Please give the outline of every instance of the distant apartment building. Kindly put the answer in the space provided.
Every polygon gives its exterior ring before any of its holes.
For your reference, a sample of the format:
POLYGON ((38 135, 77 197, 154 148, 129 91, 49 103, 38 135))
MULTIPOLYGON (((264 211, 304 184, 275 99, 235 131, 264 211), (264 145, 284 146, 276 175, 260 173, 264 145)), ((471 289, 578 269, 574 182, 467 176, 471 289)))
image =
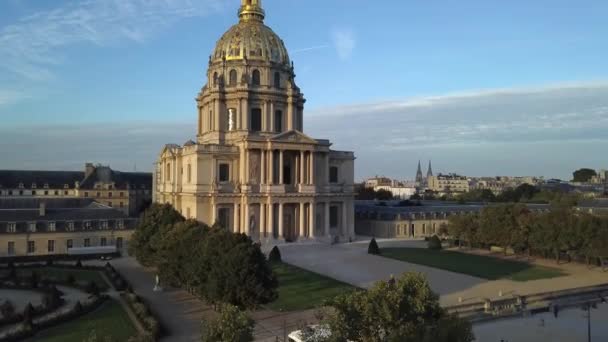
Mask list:
POLYGON ((152 173, 122 172, 113 170, 107 166, 95 165, 86 162, 84 171, 39 171, 17 170, 0 170, 0 199, 23 198, 56 199, 81 198, 88 198, 93 199, 97 202, 120 211, 127 215, 136 216, 151 202, 152 194, 152 173))
POLYGON ((0 198, 0 257, 11 257, 53 255, 68 255, 75 251, 79 253, 102 250, 109 252, 120 252, 126 249, 126 245, 136 226, 137 219, 127 215, 122 211, 97 202, 90 198, 50 198, 26 196, 13 198, 9 197, 0 198))
POLYGON ((427 180, 428 184, 427 188, 432 191, 437 193, 441 195, 446 194, 451 194, 464 193, 470 191, 469 182, 469 178, 455 174, 439 174, 435 176, 429 176, 427 180))
POLYGON ((473 177, 469 179, 469 186, 470 190, 490 190, 494 195, 498 195, 508 189, 513 189, 523 184, 527 184, 535 186, 543 182, 543 178, 533 177, 521 177, 499 176, 497 177, 473 177))
POLYGON ((417 192, 416 186, 412 183, 400 181, 392 179, 385 177, 375 177, 366 180, 364 184, 366 188, 371 188, 376 191, 381 190, 390 191, 394 198, 399 199, 408 199, 417 192))

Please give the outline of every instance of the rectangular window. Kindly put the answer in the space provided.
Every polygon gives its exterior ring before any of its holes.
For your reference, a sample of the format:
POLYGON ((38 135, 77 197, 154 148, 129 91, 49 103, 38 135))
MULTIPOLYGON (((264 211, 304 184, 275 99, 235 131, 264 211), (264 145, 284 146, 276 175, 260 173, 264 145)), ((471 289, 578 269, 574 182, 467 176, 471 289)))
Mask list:
POLYGON ((120 229, 124 229, 125 225, 124 226, 124 222, 123 220, 119 220, 118 223, 118 228, 120 229))
POLYGON ((190 209, 188 206, 186 209, 186 218, 190 218, 191 217, 190 214, 190 209))
POLYGON ((282 132, 283 128, 283 114, 281 110, 277 110, 276 112, 275 110, 274 125, 275 132, 282 132))
POLYGON ((112 207, 112 202, 108 202, 108 206, 111 207, 112 207))
POLYGON ((74 222, 68 222, 67 225, 67 230, 70 231, 74 231, 74 222))
POLYGON ((32 196, 36 195, 36 191, 34 190, 32 191, 31 192, 32 196))
POLYGON ((59 191, 55 190, 54 193, 55 196, 58 196, 59 195, 59 191))
POLYGON ((34 222, 30 222, 28 225, 28 231, 31 232, 36 232, 36 223, 34 222))
POLYGON ((8 223, 7 232, 10 233, 15 233, 16 231, 16 223, 8 223))
POLYGON ((109 198, 111 198, 113 194, 111 193, 113 192, 109 192, 108 195, 109 198))
POLYGON ((230 170, 229 164, 224 163, 220 163, 222 164, 219 164, 219 182, 228 182, 230 177, 229 169, 230 170))
POLYGON ((84 229, 90 229, 91 227, 91 222, 89 221, 84 221, 83 225, 84 227, 84 229))
POLYGON ((187 166, 187 182, 190 183, 191 183, 191 166, 189 163, 187 166))
POLYGON ((336 206, 330 206, 330 213, 329 211, 330 217, 330 227, 338 227, 339 221, 338 209, 340 209, 336 206))
POLYGON ((250 131, 255 132, 260 132, 262 129, 262 116, 261 109, 257 108, 253 108, 251 111, 250 130, 250 131))
POLYGON ((101 229, 108 229, 108 222, 106 221, 101 221, 101 229))
POLYGON ((53 240, 48 240, 48 243, 47 250, 49 253, 53 253, 55 250, 55 241, 53 240))
POLYGON ((121 237, 117 237, 116 240, 116 248, 118 249, 122 249, 123 245, 123 238, 121 237))
POLYGON ((48 231, 51 232, 55 232, 56 230, 56 223, 54 222, 49 222, 48 225, 48 231))
POLYGON ((73 241, 72 239, 68 239, 66 242, 66 245, 68 249, 73 248, 73 241))
POLYGON ((11 256, 15 255, 15 242, 13 241, 8 241, 7 246, 7 251, 9 256, 11 256))
POLYGON ((30 254, 35 253, 35 241, 28 241, 27 244, 27 253, 30 254))
POLYGON ((106 238, 104 237, 103 236, 100 240, 100 246, 106 246, 107 242, 106 238))
POLYGON ((124 203, 123 202, 119 202, 119 207, 122 208, 124 207, 124 203))
POLYGON ((230 209, 228 208, 219 208, 218 211, 218 222, 221 227, 226 230, 230 229, 229 223, 230 221, 230 209))
POLYGON ((9 197, 11 195, 13 195, 13 191, 11 190, 9 190, 8 193, 9 197))
POLYGON ((122 192, 120 192, 119 195, 120 197, 124 197, 124 193, 122 192))
POLYGON ((338 183, 338 167, 334 166, 331 166, 329 170, 329 182, 332 183, 338 183))
POLYGON ((20 190, 19 193, 19 195, 23 195, 24 194, 23 190, 20 190))
POLYGON ((101 193, 99 192, 97 192, 96 197, 99 197, 97 198, 101 197, 101 193))
POLYGON ((49 193, 49 191, 47 190, 46 191, 45 189, 44 194, 46 197, 49 193))
POLYGON ((91 243, 90 245, 90 240, 89 238, 85 238, 84 241, 84 247, 90 247, 91 243))
POLYGON ((84 197, 88 197, 89 195, 89 193, 88 192, 84 192, 84 197))

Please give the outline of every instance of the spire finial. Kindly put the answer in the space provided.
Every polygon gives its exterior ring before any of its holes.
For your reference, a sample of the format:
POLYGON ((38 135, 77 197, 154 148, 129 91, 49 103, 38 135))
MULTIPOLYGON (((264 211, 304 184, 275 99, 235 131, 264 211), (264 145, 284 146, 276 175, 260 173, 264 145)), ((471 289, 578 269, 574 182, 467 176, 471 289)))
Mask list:
POLYGON ((265 16, 265 12, 262 7, 262 0, 241 0, 241 6, 239 12, 239 17, 241 21, 258 21, 263 22, 265 16))

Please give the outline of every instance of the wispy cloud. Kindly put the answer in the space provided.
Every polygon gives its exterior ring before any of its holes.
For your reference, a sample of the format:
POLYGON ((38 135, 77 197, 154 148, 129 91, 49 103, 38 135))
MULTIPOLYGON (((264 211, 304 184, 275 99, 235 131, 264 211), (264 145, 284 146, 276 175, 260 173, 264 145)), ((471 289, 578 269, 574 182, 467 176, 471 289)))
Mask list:
POLYGON ((52 67, 64 61, 64 57, 59 50, 70 45, 81 44, 107 45, 123 40, 142 42, 156 32, 183 18, 202 16, 221 8, 223 1, 219 0, 84 0, 86 1, 69 2, 62 7, 41 11, 19 19, 15 23, 0 28, 0 68, 31 80, 43 80, 52 77, 52 67))
POLYGON ((331 32, 331 39, 334 47, 340 59, 345 60, 349 59, 351 57, 356 46, 356 41, 355 34, 353 30, 349 28, 334 28, 331 32))
MULTIPOLYGON (((432 159, 438 171, 451 171, 472 175, 542 175, 565 178, 577 167, 606 167, 605 152, 608 140, 608 82, 565 84, 531 88, 494 89, 424 97, 401 101, 391 101, 360 105, 355 104, 314 110, 305 112, 305 133, 316 138, 330 138, 335 149, 352 150, 357 154, 356 173, 358 177, 380 174, 403 178, 413 177, 418 159, 432 159)), ((95 161, 110 164, 119 169, 132 169, 135 163, 139 169, 149 169, 163 145, 167 143, 183 143, 195 135, 193 122, 176 123, 122 122, 120 123, 12 127, 0 126, 0 152, 3 168, 33 168, 80 169, 84 161, 95 161)))
POLYGON ((26 97, 26 95, 22 92, 14 90, 4 89, 0 89, 0 106, 9 104, 14 103, 26 97))
POLYGON ((330 45, 326 44, 324 45, 320 45, 302 48, 296 49, 291 51, 292 56, 293 55, 301 53, 306 52, 317 50, 325 49, 330 47, 330 45))

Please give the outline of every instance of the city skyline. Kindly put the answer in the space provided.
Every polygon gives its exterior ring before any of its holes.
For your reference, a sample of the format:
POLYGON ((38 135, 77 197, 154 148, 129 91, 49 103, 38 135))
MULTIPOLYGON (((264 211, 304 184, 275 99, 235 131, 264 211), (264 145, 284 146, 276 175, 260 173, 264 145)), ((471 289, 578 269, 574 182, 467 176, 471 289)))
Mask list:
MULTIPOLYGON (((455 172, 471 176, 530 175, 568 179, 578 167, 604 168, 602 154, 608 138, 603 134, 608 126, 608 71, 604 61, 608 55, 602 41, 608 30, 601 20, 606 4, 595 0, 575 7, 564 2, 538 2, 533 4, 517 1, 497 7, 473 0, 464 4, 421 4, 392 1, 366 9, 341 3, 316 1, 298 8, 298 16, 291 15, 294 3, 266 0, 264 5, 271 18, 268 24, 284 38, 297 69, 297 79, 307 99, 305 132, 313 136, 332 136, 337 148, 357 151, 356 179, 381 174, 397 178, 411 178, 418 159, 437 161, 438 171, 455 172), (314 15, 316 25, 303 26, 314 15)), ((232 4, 226 1, 201 1, 192 6, 191 1, 58 2, 43 4, 15 0, 3 3, 0 18, 0 54, 5 57, 0 64, 0 111, 4 124, 0 131, 0 154, 4 156, 3 169, 80 169, 84 161, 100 162, 123 170, 150 170, 159 146, 166 142, 183 143, 186 136, 194 138, 195 98, 204 77, 208 54, 217 36, 233 23, 232 4), (138 151, 133 155, 124 154, 125 149, 138 151), (27 153, 14 153, 16 147, 27 153)))

